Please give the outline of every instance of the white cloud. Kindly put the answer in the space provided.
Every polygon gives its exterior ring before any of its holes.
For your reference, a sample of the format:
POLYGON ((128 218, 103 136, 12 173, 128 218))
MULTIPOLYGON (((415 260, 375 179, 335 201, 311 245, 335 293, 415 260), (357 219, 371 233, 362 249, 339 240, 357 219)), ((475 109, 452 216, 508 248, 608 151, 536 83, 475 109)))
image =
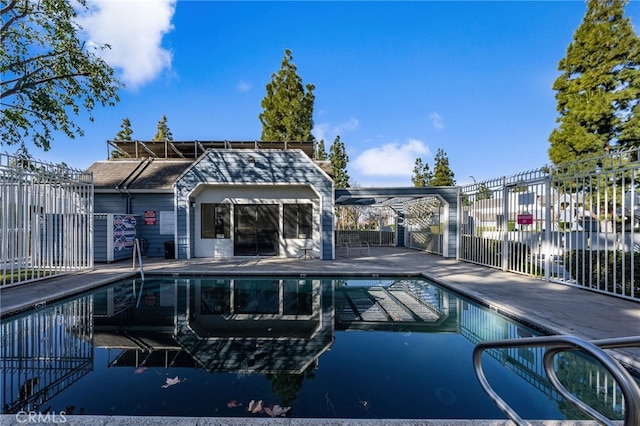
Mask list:
POLYGON ((344 122, 336 125, 329 123, 321 123, 314 126, 312 133, 317 141, 324 140, 326 145, 330 146, 330 144, 334 141, 336 136, 340 135, 342 140, 344 131, 351 131, 356 130, 359 126, 359 119, 353 117, 344 122))
POLYGON ((402 145, 396 142, 393 142, 382 146, 368 149, 361 153, 353 162, 353 166, 355 170, 365 176, 404 177, 412 174, 416 158, 430 154, 429 148, 422 141, 415 139, 411 139, 406 143, 402 145))
POLYGON ((251 87, 250 83, 244 81, 240 81, 237 85, 236 87, 239 92, 243 93, 248 92, 251 88, 251 87))
POLYGON ((430 113, 429 118, 432 120, 432 124, 434 128, 438 129, 442 129, 446 126, 444 126, 443 118, 437 113, 435 112, 431 114, 430 113))
POLYGON ((78 22, 83 28, 92 43, 108 44, 112 47, 99 52, 105 61, 115 69, 121 71, 121 80, 131 87, 136 87, 153 80, 165 69, 171 69, 172 53, 162 47, 162 37, 173 29, 171 21, 175 11, 176 0, 88 0, 89 10, 79 16, 78 22))

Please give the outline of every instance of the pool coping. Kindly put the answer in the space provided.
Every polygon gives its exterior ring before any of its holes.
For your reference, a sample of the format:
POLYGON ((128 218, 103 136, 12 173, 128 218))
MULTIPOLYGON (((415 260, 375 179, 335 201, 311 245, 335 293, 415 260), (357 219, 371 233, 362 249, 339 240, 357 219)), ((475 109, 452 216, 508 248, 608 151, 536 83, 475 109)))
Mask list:
MULTIPOLYGON (((473 420, 465 419, 328 419, 306 418, 274 418, 256 417, 234 418, 206 417, 164 417, 142 416, 85 416, 43 417, 49 421, 38 422, 14 415, 0 415, 0 423, 6 426, 16 426, 28 424, 42 424, 53 423, 74 426, 146 426, 150 425, 169 426, 242 426, 246 425, 257 426, 387 426, 511 426, 515 424, 509 420, 489 419, 477 419, 473 420)), ((595 426, 600 424, 596 421, 584 420, 569 421, 565 420, 527 420, 531 426, 595 426)), ((624 426, 624 421, 613 421, 612 424, 619 426, 624 426)))

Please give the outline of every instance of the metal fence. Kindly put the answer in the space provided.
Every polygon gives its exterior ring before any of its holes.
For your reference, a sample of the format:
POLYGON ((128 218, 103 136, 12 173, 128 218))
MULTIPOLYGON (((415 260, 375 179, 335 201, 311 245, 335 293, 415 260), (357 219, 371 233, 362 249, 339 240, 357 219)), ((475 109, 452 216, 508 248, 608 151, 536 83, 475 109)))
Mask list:
POLYGON ((404 226, 405 234, 404 238, 405 246, 412 248, 423 250, 430 253, 441 255, 443 254, 443 235, 444 231, 443 212, 444 205, 440 199, 436 197, 427 197, 405 202, 403 207, 404 215, 404 226))
POLYGON ((22 411, 45 411, 48 401, 79 380, 94 369, 92 296, 87 296, 82 298, 36 311, 31 316, 21 316, 9 318, 0 325, 0 342, 2 353, 0 360, 0 372, 3 378, 1 398, 4 414, 22 411))
POLYGON ((537 170, 472 184, 461 188, 460 197, 458 259, 538 277, 629 299, 640 300, 640 171, 639 150, 635 149, 561 166, 537 170))
POLYGON ((0 272, 3 286, 18 284, 46 277, 93 268, 93 183, 91 174, 64 166, 40 162, 25 157, 0 154, 0 272))
POLYGON ((336 208, 336 232, 335 241, 340 241, 346 235, 356 235, 360 241, 365 241, 372 246, 392 246, 396 244, 396 238, 395 221, 396 213, 392 208, 386 207, 359 206, 355 205, 353 206, 340 206, 336 208))

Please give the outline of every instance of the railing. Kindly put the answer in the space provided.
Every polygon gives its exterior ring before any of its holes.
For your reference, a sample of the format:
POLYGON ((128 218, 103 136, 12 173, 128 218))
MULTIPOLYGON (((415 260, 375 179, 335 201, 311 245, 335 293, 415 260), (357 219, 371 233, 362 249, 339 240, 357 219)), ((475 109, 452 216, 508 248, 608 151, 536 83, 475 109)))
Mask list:
POLYGON ((630 347, 640 347, 640 336, 587 341, 576 337, 559 335, 482 342, 476 345, 473 352, 473 361, 474 369, 482 387, 495 404, 514 422, 518 425, 529 425, 493 389, 485 375, 482 366, 482 353, 488 349, 515 347, 542 347, 546 348, 543 359, 544 369, 552 385, 566 400, 572 403, 579 409, 602 424, 613 425, 614 423, 568 391, 558 378, 554 368, 554 358, 558 353, 577 350, 593 357, 609 371, 619 386, 624 397, 625 411, 624 426, 640 425, 640 389, 628 371, 602 349, 608 349, 630 347))
POLYGON ((29 157, 0 153, 0 286, 18 285, 37 280, 93 268, 93 178, 90 173, 60 165, 36 161, 29 157))
POLYGON ((140 239, 136 238, 134 240, 135 242, 133 256, 133 269, 135 269, 136 265, 136 255, 138 259, 138 260, 141 277, 142 282, 143 281, 145 280, 143 264, 142 260, 141 247, 140 239))
POLYGON ((360 241, 365 241, 371 246, 391 246, 395 245, 395 231, 375 230, 356 230, 342 229, 336 231, 336 242, 338 242, 346 236, 350 236, 354 235, 358 237, 360 241))
POLYGON ((640 300, 640 185, 640 148, 635 148, 629 151, 619 151, 606 156, 558 166, 548 167, 464 186, 460 189, 458 217, 458 259, 504 270, 538 277, 546 280, 636 301, 640 300))

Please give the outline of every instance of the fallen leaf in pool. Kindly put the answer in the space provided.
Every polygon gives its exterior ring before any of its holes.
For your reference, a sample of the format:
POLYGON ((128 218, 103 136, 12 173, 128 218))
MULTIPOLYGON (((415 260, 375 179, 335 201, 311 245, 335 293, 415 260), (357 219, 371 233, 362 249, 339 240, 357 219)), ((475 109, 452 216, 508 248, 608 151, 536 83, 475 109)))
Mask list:
POLYGON ((177 384, 180 383, 180 380, 177 375, 175 378, 168 378, 167 377, 166 382, 163 386, 162 384, 162 388, 167 388, 169 387, 177 384))
POLYGON ((283 416, 289 411, 291 407, 282 407, 278 405, 274 405, 273 407, 265 407, 264 410, 270 417, 274 417, 283 416))

